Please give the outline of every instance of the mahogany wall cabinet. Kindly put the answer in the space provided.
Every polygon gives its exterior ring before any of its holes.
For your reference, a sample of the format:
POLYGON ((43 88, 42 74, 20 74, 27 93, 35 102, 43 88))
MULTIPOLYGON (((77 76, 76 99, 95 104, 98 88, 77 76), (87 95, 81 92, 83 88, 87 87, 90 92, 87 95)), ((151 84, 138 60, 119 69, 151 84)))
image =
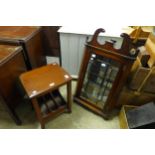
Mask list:
POLYGON ((114 40, 107 41, 103 44, 98 43, 98 37, 101 32, 105 32, 104 29, 97 29, 91 41, 86 43, 85 52, 83 58, 79 75, 79 78, 75 95, 75 101, 81 104, 96 113, 108 119, 117 111, 117 99, 125 83, 129 73, 132 65, 135 60, 138 53, 138 50, 135 49, 130 38, 127 34, 122 34, 123 41, 120 49, 116 49, 114 40))

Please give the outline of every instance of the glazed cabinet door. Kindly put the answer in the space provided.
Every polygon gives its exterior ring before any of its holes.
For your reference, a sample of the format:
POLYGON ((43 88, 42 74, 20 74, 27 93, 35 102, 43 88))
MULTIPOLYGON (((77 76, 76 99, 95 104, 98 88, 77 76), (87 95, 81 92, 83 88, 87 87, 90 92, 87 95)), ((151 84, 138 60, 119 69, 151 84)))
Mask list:
POLYGON ((121 65, 120 63, 116 61, 105 57, 101 55, 95 54, 97 53, 92 53, 89 58, 88 64, 86 70, 82 86, 80 96, 82 99, 87 100, 93 105, 99 108, 103 109, 103 108, 112 89, 113 85, 115 82, 117 76, 121 65))

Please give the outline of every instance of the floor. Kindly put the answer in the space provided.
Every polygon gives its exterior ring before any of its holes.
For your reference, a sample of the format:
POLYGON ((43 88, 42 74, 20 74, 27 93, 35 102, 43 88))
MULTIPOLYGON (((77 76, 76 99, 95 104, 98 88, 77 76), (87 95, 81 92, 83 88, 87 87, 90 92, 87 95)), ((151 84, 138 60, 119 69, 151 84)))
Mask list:
MULTIPOLYGON (((119 122, 118 117, 116 117, 111 120, 106 121, 101 117, 89 111, 84 108, 73 102, 72 107, 72 112, 71 114, 65 113, 54 119, 46 123, 46 129, 116 129, 120 128, 119 126, 119 122)), ((40 125, 35 116, 34 110, 32 109, 31 105, 24 103, 22 103, 16 110, 22 121, 22 125, 21 126, 17 126, 12 120, 9 116, 7 112, 3 109, 2 105, 0 103, 0 128, 3 129, 40 129, 40 125)), ((66 89, 65 87, 61 87, 60 91, 65 98, 66 95, 66 89)), ((76 87, 76 83, 74 80, 72 83, 72 84, 73 95, 76 87)))

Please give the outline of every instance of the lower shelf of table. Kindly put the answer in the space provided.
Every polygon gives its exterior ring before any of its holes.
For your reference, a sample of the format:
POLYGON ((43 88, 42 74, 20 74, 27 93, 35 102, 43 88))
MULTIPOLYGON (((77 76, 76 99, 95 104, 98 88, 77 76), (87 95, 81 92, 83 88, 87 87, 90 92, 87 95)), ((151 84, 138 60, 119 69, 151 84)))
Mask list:
POLYGON ((67 108, 67 104, 66 102, 60 93, 59 90, 55 90, 55 91, 48 93, 45 95, 41 97, 37 98, 41 111, 43 117, 47 117, 52 115, 52 114, 54 115, 62 111, 67 108))

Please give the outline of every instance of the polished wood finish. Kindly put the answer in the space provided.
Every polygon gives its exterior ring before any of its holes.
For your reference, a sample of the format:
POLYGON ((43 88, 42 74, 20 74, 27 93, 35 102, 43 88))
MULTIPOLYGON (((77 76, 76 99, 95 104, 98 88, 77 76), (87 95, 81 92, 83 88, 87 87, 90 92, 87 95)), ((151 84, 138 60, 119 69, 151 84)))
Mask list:
POLYGON ((19 91, 16 84, 17 84, 17 80, 19 75, 27 70, 24 62, 24 59, 22 53, 22 48, 18 46, 4 45, 0 45, 0 96, 1 100, 0 103, 2 103, 5 107, 14 121, 17 123, 15 124, 21 124, 21 122, 17 115, 15 111, 16 106, 21 102, 22 98, 20 95, 19 91))
MULTIPOLYGON (((55 63, 35 69, 31 71, 24 73, 20 76, 20 80, 25 90, 27 95, 31 100, 36 113, 38 119, 41 124, 41 128, 45 128, 45 122, 46 122, 51 118, 53 118, 62 113, 66 111, 71 112, 71 104, 72 100, 71 95, 71 82, 72 78, 71 77, 65 70, 55 63), (56 95, 60 101, 61 102, 65 102, 59 93, 58 88, 63 85, 67 85, 67 103, 62 103, 64 104, 59 103, 57 104, 61 104, 58 108, 54 110, 50 110, 49 106, 48 108, 49 112, 44 115, 43 114, 40 107, 39 108, 39 103, 38 98, 41 97, 51 95, 49 96, 53 98, 53 102, 57 102, 55 97, 53 97, 51 96, 56 95), (55 94, 50 94, 53 93, 55 94)), ((46 103, 45 106, 48 106, 46 103)))
POLYGON ((36 29, 37 31, 39 27, 29 26, 0 26, 0 38, 3 40, 10 40, 10 41, 14 40, 14 42, 17 42, 19 40, 27 40, 32 37, 35 33, 37 33, 36 29))
POLYGON ((39 94, 45 93, 51 90, 55 89, 60 86, 63 85, 71 80, 71 78, 70 76, 65 70, 55 63, 54 63, 46 66, 44 66, 40 68, 35 69, 31 71, 29 71, 25 73, 20 76, 20 79, 22 83, 23 84, 29 98, 33 98, 35 95, 35 97, 41 95, 39 94), (67 76, 67 78, 64 77, 67 76), (35 93, 32 92, 36 91, 35 92, 35 93))
POLYGON ((41 31, 40 33, 41 28, 40 27, 26 26, 1 26, 0 29, 0 41, 1 43, 10 44, 21 45, 23 48, 23 53, 25 61, 26 64, 28 69, 32 69, 46 64, 46 60, 43 51, 41 36, 41 31))
POLYGON ((115 49, 114 46, 115 42, 111 42, 107 41, 102 45, 98 43, 97 38, 100 33, 106 31, 103 29, 98 29, 94 34, 91 41, 86 43, 85 51, 79 75, 79 79, 75 95, 75 101, 83 105, 94 112, 104 117, 105 118, 109 118, 115 113, 113 113, 117 108, 118 107, 117 103, 117 99, 123 87, 124 86, 133 63, 135 60, 138 54, 138 50, 134 48, 134 46, 131 39, 130 38, 127 34, 122 34, 121 37, 123 37, 123 41, 122 45, 120 49, 115 49), (91 53, 95 53, 97 55, 103 56, 103 57, 112 59, 121 64, 121 65, 118 72, 109 95, 104 107, 103 108, 99 108, 82 98, 80 95, 87 66, 91 53))

